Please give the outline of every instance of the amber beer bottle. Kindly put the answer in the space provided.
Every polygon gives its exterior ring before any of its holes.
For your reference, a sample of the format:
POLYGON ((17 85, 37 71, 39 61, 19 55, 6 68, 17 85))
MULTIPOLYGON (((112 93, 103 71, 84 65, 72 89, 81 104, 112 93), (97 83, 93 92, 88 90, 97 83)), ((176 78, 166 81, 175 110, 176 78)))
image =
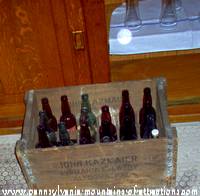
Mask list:
POLYGON ((120 109, 119 115, 120 129, 120 140, 133 140, 137 139, 137 134, 135 124, 135 116, 134 111, 129 99, 129 94, 128 90, 123 90, 122 93, 122 103, 120 109))
POLYGON ((111 116, 109 111, 109 107, 107 105, 103 105, 105 106, 102 106, 101 111, 102 109, 101 120, 101 124, 99 130, 100 138, 100 142, 105 143, 109 142, 113 142, 113 141, 117 140, 117 135, 116 128, 112 123, 111 116))
POLYGON ((77 125, 75 117, 71 112, 70 105, 69 107, 68 97, 66 95, 62 95, 64 96, 61 96, 61 110, 62 114, 60 118, 60 122, 64 122, 67 130, 69 133, 71 141, 72 141, 76 143, 77 141, 77 125))
POLYGON ((46 113, 48 120, 47 122, 49 127, 55 132, 57 131, 57 121, 55 117, 52 112, 51 107, 50 107, 48 98, 44 97, 46 98, 42 98, 41 100, 42 106, 43 111, 46 113))
POLYGON ((154 129, 156 129, 156 114, 155 110, 152 105, 151 89, 147 87, 147 88, 144 89, 143 103, 143 107, 141 108, 139 116, 140 130, 140 134, 141 138, 142 138, 146 139, 151 137, 151 131, 154 129))
POLYGON ((90 144, 95 142, 93 141, 92 140, 91 135, 88 123, 89 121, 88 116, 88 112, 86 107, 83 107, 81 111, 80 122, 80 127, 79 142, 81 144, 90 144))
POLYGON ((81 105, 81 112, 86 112, 88 117, 88 124, 90 131, 91 136, 94 143, 96 141, 97 133, 97 121, 96 117, 92 111, 91 106, 89 99, 89 98, 88 94, 82 94, 81 97, 82 100, 81 105))

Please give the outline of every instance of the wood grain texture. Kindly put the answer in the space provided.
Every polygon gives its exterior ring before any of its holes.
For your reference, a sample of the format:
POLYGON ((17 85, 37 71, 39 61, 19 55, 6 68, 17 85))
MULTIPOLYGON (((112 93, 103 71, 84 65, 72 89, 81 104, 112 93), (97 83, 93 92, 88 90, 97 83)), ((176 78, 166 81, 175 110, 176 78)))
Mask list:
POLYGON ((105 8, 104 1, 96 0, 82 0, 82 5, 84 13, 85 24, 86 28, 87 38, 89 50, 90 60, 90 67, 92 78, 92 83, 106 82, 110 81, 110 72, 109 59, 108 38, 106 29, 106 25, 105 8))
POLYGON ((104 15, 103 2, 90 4, 88 1, 83 2, 80 0, 75 1, 71 0, 59 0, 55 1, 51 0, 2 0, 0 3, 0 106, 0 127, 4 127, 8 121, 8 127, 15 124, 13 119, 17 119, 16 126, 19 126, 19 121, 23 119, 20 111, 24 111, 24 106, 22 106, 24 93, 30 89, 34 89, 91 83, 94 82, 105 82, 109 80, 109 64, 105 24, 105 18, 101 19, 104 15), (78 50, 74 49, 73 32, 82 31, 83 33, 84 49, 78 50), (91 13, 95 11, 96 16, 90 21, 86 13, 90 11, 91 13), (97 33, 92 29, 97 27, 97 33), (87 6, 84 10, 82 6, 87 6), (1 116, 6 113, 5 117, 1 116))
POLYGON ((200 82, 200 69, 199 62, 200 54, 190 54, 188 55, 184 55, 168 57, 160 57, 147 59, 129 60, 125 61, 124 56, 121 61, 120 58, 116 61, 112 61, 111 57, 111 75, 112 81, 124 80, 137 79, 141 79, 158 76, 163 76, 167 78, 168 88, 168 94, 169 106, 174 108, 173 112, 169 107, 169 112, 172 121, 177 121, 187 120, 187 118, 178 118, 178 115, 184 115, 185 117, 189 116, 189 122, 192 119, 196 120, 200 120, 198 117, 199 116, 200 90, 199 86, 200 82), (189 105, 191 105, 191 109, 188 111, 189 105), (196 104, 197 108, 193 107, 194 104, 196 104), (173 116, 175 119, 173 120, 173 116), (188 105, 185 107, 183 106, 188 105))

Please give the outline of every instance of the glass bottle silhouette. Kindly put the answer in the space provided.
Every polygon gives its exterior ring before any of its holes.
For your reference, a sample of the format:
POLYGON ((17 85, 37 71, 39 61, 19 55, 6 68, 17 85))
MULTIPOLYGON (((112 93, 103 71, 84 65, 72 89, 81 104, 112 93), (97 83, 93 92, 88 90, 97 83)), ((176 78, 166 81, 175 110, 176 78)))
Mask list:
POLYGON ((88 117, 88 113, 86 112, 88 112, 86 107, 83 107, 81 112, 80 121, 80 127, 79 142, 81 144, 89 144, 93 143, 92 140, 90 132, 88 125, 88 121, 89 121, 88 117))
POLYGON ((55 117, 52 112, 51 107, 50 107, 48 98, 44 97, 46 98, 42 98, 41 100, 42 106, 43 111, 46 113, 48 119, 47 123, 50 128, 55 132, 57 131, 57 121, 55 117))
POLYGON ((152 105, 151 89, 147 87, 147 88, 144 89, 143 104, 143 106, 140 111, 139 116, 140 130, 140 134, 141 138, 147 139, 145 138, 150 138, 152 129, 156 128, 156 114, 155 110, 152 105))
POLYGON ((126 9, 125 22, 124 22, 126 27, 127 27, 132 30, 136 30, 140 28, 142 24, 139 14, 138 4, 138 0, 126 0, 126 9))
POLYGON ((173 27, 175 26, 177 22, 176 11, 175 4, 175 0, 162 0, 162 4, 161 19, 161 26, 166 27, 173 27))
POLYGON ((72 142, 71 142, 69 134, 67 130, 66 131, 65 123, 64 122, 60 122, 58 125, 59 130, 59 134, 60 144, 63 146, 72 145, 72 142))
POLYGON ((39 145, 38 143, 37 147, 41 147, 43 148, 55 146, 57 145, 57 138, 55 132, 51 127, 50 129, 48 122, 48 118, 46 114, 46 112, 42 111, 43 112, 39 112, 39 116, 40 120, 39 124, 37 128, 38 133, 39 145))
POLYGON ((130 103, 129 94, 128 90, 123 90, 122 93, 122 103, 120 109, 119 115, 120 129, 120 139, 123 140, 133 140, 137 139, 137 134, 135 124, 135 116, 133 108, 131 104, 130 103))
POLYGON ((46 129, 47 117, 45 113, 46 112, 40 111, 39 114, 39 125, 37 126, 38 138, 38 144, 36 144, 36 148, 45 148, 50 147, 50 144, 46 133, 46 129))
POLYGON ((105 143, 109 142, 113 142, 113 141, 117 140, 117 135, 116 128, 112 123, 111 116, 109 111, 109 107, 106 105, 104 106, 102 106, 101 111, 102 109, 101 120, 101 124, 99 130, 100 138, 100 142, 105 143))
POLYGON ((66 95, 62 95, 64 96, 61 96, 61 110, 62 114, 60 118, 60 122, 64 122, 67 130, 69 133, 71 141, 76 142, 77 142, 77 125, 75 117, 71 112, 70 105, 69 107, 68 97, 66 95))
POLYGON ((96 117, 92 111, 91 109, 91 105, 89 101, 89 97, 88 94, 82 94, 81 97, 82 100, 81 105, 81 110, 82 112, 82 108, 84 112, 87 112, 88 118, 88 124, 90 131, 91 136, 93 141, 95 142, 96 141, 97 133, 97 121, 96 117))

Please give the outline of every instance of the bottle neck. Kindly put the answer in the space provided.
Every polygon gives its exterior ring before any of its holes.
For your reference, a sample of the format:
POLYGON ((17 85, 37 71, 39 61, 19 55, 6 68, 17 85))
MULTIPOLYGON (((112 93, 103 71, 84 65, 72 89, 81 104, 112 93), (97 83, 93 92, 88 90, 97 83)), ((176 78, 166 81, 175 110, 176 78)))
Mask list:
POLYGON ((68 100, 62 100, 61 105, 61 107, 62 115, 71 114, 70 106, 69 105, 68 100))
POLYGON ((146 108, 151 108, 152 106, 152 99, 151 95, 146 95, 145 97, 144 95, 143 102, 143 107, 146 108))
POLYGON ((43 111, 46 113, 47 117, 51 117, 53 115, 52 112, 52 111, 49 104, 47 103, 43 103, 42 106, 43 111))

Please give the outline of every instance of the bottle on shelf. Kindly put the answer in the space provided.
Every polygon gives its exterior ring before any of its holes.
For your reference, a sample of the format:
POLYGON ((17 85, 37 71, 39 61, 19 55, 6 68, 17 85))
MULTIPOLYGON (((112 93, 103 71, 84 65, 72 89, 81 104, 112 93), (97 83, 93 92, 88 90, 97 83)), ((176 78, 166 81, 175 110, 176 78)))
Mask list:
POLYGON ((60 122, 64 122, 66 128, 69 133, 71 141, 73 141, 75 144, 77 141, 77 125, 76 120, 74 114, 71 113, 71 110, 69 105, 68 98, 66 95, 62 95, 61 98, 61 110, 62 114, 60 118, 60 122))
POLYGON ((79 143, 82 144, 90 144, 95 142, 92 139, 90 131, 88 121, 89 123, 88 111, 86 107, 82 107, 80 119, 80 126, 79 139, 79 143))
POLYGON ((38 127, 37 125, 38 137, 39 143, 35 146, 38 147, 45 148, 55 146, 57 145, 57 138, 55 133, 53 129, 49 127, 48 122, 48 118, 45 112, 44 111, 40 111, 42 112, 39 112, 39 117, 40 121, 38 127))
POLYGON ((116 128, 112 123, 111 116, 109 111, 109 107, 107 105, 103 105, 105 106, 102 106, 101 111, 102 109, 101 120, 101 124, 99 128, 100 140, 101 143, 113 142, 117 140, 117 133, 116 128))
POLYGON ((42 109, 46 114, 48 119, 47 123, 50 128, 55 132, 57 131, 57 121, 55 117, 52 112, 51 107, 50 107, 48 98, 44 97, 46 98, 42 98, 41 101, 42 105, 42 109))
POLYGON ((133 140, 137 139, 137 134, 135 124, 135 116, 133 108, 130 102, 129 95, 129 94, 128 90, 123 90, 122 93, 122 103, 120 109, 119 115, 120 129, 120 140, 133 140))
POLYGON ((97 121, 96 117, 92 111, 91 106, 89 99, 89 98, 88 94, 82 94, 81 97, 82 102, 81 103, 81 112, 87 112, 88 118, 88 124, 90 131, 91 137, 93 141, 94 142, 95 142, 97 138, 96 139, 97 135, 97 121))
POLYGON ((139 116, 140 130, 140 134, 141 138, 145 139, 150 138, 151 138, 151 131, 154 129, 156 129, 156 114, 155 110, 152 105, 151 89, 148 87, 144 89, 143 102, 143 106, 140 111, 139 116))
POLYGON ((72 145, 72 142, 71 142, 69 134, 65 126, 65 123, 64 122, 60 122, 58 125, 59 130, 59 134, 60 144, 61 146, 65 146, 72 145))

